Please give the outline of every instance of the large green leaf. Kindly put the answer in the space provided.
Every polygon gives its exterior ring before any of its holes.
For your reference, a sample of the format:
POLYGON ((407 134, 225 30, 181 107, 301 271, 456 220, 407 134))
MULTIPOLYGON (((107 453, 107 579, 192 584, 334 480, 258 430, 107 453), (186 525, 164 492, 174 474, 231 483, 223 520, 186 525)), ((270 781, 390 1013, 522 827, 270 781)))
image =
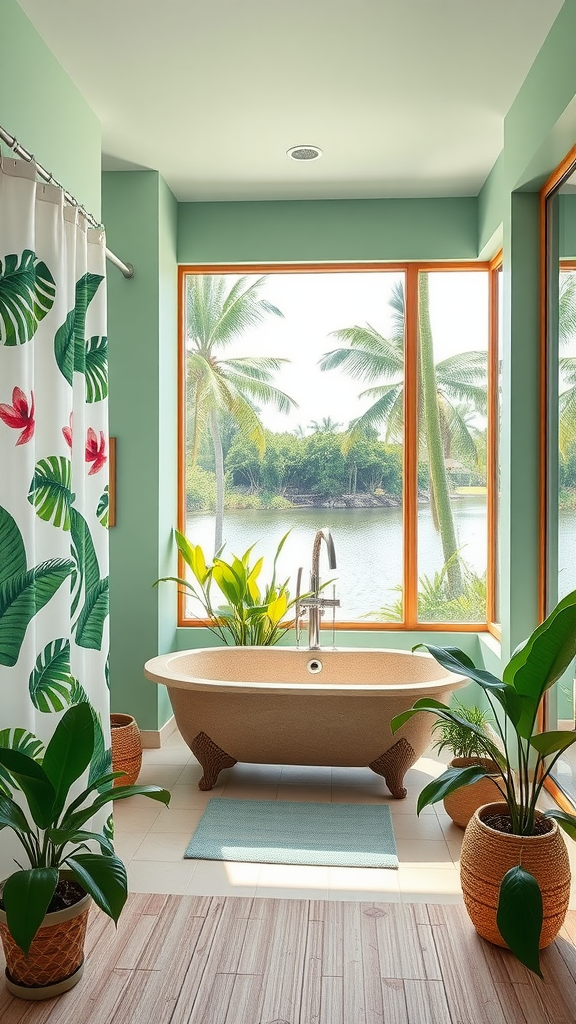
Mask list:
POLYGON ((544 621, 515 652, 503 671, 503 679, 519 692, 538 704, 544 692, 560 678, 576 656, 576 591, 572 591, 561 601, 544 621))
POLYGON ((99 907, 116 922, 121 913, 127 898, 127 878, 125 866, 121 860, 114 855, 110 856, 103 856, 96 854, 86 853, 66 858, 66 863, 71 870, 77 880, 92 897, 99 907))
POLYGON ((85 372, 86 361, 85 336, 85 325, 87 308, 104 277, 87 272, 76 284, 74 309, 69 312, 64 323, 56 332, 54 343, 56 362, 63 375, 71 386, 74 369, 85 372))
POLYGON ((108 394, 108 354, 107 337, 92 336, 86 343, 85 370, 86 394, 86 402, 90 404, 104 400, 108 394))
POLYGON ((89 806, 78 810, 74 809, 79 803, 78 799, 71 805, 65 817, 61 823, 61 828, 72 829, 79 828, 92 817, 96 811, 110 802, 128 798, 137 795, 143 795, 161 802, 168 806, 170 799, 170 792, 158 786, 136 784, 127 786, 117 786, 111 790, 107 790, 99 794, 89 806))
POLYGON ((52 308, 56 291, 54 280, 45 263, 37 258, 33 251, 25 249, 19 259, 17 254, 6 255, 4 263, 0 259, 0 343, 10 346, 26 343, 32 339, 40 322, 52 308))
POLYGON ((5 907, 8 928, 16 943, 27 955, 35 935, 42 922, 57 885, 59 874, 56 867, 44 867, 14 872, 6 881, 3 891, 3 900, 5 907))
POLYGON ((475 682, 497 699, 512 722, 516 724, 520 719, 522 711, 522 703, 517 693, 495 676, 484 670, 475 667, 466 654, 454 647, 442 648, 427 644, 418 644, 413 650, 423 647, 433 656, 438 663, 451 672, 466 676, 475 682))
POLYGON ((29 691, 33 705, 43 713, 59 712, 71 703, 71 691, 73 678, 70 671, 70 641, 64 637, 54 640, 46 646, 36 660, 34 669, 29 678, 29 691))
POLYGON ((425 786, 419 795, 417 806, 417 814, 420 814, 424 807, 444 799, 448 795, 463 787, 486 777, 494 777, 494 772, 480 765, 471 765, 463 768, 451 767, 441 775, 425 786))
POLYGON ((7 729, 7 728, 0 730, 0 747, 6 747, 17 750, 31 757, 41 763, 43 755, 44 747, 41 740, 29 731, 22 728, 7 729))
POLYGON ((9 797, 0 795, 0 828, 8 826, 18 832, 29 834, 32 830, 24 814, 19 805, 9 797))
MULTIPOLYGON (((0 731, 0 747, 5 747, 17 750, 28 755, 41 764, 44 750, 43 743, 32 733, 22 728, 11 729, 7 728, 0 731)), ((15 784, 9 773, 0 764, 0 791, 10 795, 15 784)))
POLYGON ((559 809, 551 809, 544 812, 544 817, 553 818, 572 839, 576 841, 576 816, 563 811, 559 809))
POLYGON ((87 594, 84 605, 75 625, 76 644, 82 647, 92 649, 101 650, 104 623, 109 610, 109 581, 107 577, 98 582, 87 594))
POLYGON ((96 779, 105 775, 111 771, 112 761, 111 747, 107 748, 105 742, 101 721, 101 717, 91 705, 93 718, 94 732, 94 751, 91 759, 89 773, 89 784, 93 783, 96 779))
POLYGON ((56 794, 54 810, 54 820, 62 809, 72 784, 81 776, 90 763, 94 750, 94 726, 92 710, 89 704, 81 703, 70 707, 60 720, 46 748, 43 763, 43 769, 54 787, 56 794))
POLYGON ((76 562, 80 581, 85 586, 86 594, 99 583, 100 577, 100 572, 96 553, 90 530, 86 521, 79 511, 75 508, 70 508, 71 533, 73 556, 76 562))
POLYGON ((0 587, 7 580, 26 571, 26 554, 21 532, 15 520, 5 508, 0 506, 0 587))
POLYGON ((52 559, 7 580, 0 587, 0 664, 11 667, 16 664, 28 625, 32 619, 48 602, 54 595, 73 569, 73 561, 64 559, 52 559))
POLYGON ((109 520, 109 485, 107 484, 98 502, 96 514, 99 521, 104 528, 108 528, 109 520))
POLYGON ((71 491, 71 460, 63 456, 50 456, 36 463, 34 476, 30 485, 28 500, 35 506, 37 515, 42 519, 67 532, 70 528, 70 507, 75 496, 71 491))
POLYGON ((47 828, 52 822, 52 812, 55 796, 55 790, 42 766, 27 755, 23 754, 19 751, 6 748, 0 748, 0 764, 13 776, 25 795, 30 811, 35 822, 41 829, 47 828))
POLYGON ((542 898, 539 886, 534 877, 518 864, 505 874, 500 887, 496 923, 501 936, 517 959, 530 970, 542 977, 539 964, 539 944, 543 918, 542 898))

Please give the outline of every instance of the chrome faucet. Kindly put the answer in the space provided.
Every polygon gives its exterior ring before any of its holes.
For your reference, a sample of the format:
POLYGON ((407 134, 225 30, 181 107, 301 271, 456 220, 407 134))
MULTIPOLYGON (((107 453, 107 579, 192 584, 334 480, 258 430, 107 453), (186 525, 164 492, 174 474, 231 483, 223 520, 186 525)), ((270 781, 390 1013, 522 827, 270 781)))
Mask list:
MULTIPOLYGON (((339 599, 320 598, 320 573, 319 568, 321 544, 325 542, 327 551, 330 570, 336 569, 336 558, 334 544, 329 528, 323 528, 316 532, 313 546, 310 579, 310 595, 301 601, 297 595, 296 604, 296 627, 298 631, 299 608, 308 608, 308 618, 309 650, 319 650, 320 619, 324 609, 328 607, 336 607, 340 605, 339 599)), ((298 585, 300 581, 301 570, 299 570, 298 585)))

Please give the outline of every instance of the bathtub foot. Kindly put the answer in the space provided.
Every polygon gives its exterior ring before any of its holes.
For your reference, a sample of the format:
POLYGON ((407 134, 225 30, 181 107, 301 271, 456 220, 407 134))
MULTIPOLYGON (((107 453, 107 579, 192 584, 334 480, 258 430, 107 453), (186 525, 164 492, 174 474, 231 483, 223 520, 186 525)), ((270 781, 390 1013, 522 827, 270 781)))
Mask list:
POLYGON ((383 777, 391 793, 395 798, 402 799, 406 797, 407 791, 403 784, 404 774, 417 761, 417 756, 412 747, 405 738, 401 738, 398 742, 385 753, 368 765, 370 769, 383 777))
POLYGON ((235 765, 237 761, 214 743, 204 732, 200 732, 192 741, 190 746, 193 753, 200 763, 204 773, 198 785, 200 790, 211 790, 215 784, 221 770, 235 765))

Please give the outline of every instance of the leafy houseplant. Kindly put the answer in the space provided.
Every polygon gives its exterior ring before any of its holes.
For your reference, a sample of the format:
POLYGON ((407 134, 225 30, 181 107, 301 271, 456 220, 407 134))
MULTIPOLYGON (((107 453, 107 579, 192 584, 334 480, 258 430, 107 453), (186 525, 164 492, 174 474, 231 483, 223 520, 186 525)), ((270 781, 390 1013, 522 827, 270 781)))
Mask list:
POLYGON ((139 794, 169 804, 169 792, 154 785, 112 786, 119 773, 107 773, 95 779, 77 796, 70 801, 70 790, 91 762, 94 750, 94 723, 90 707, 86 702, 68 707, 41 757, 42 746, 36 738, 24 748, 0 746, 0 829, 9 828, 15 833, 25 851, 28 867, 16 861, 18 868, 3 883, 1 895, 5 917, 1 930, 13 992, 26 996, 25 991, 17 991, 18 985, 33 984, 14 976, 11 965, 25 962, 27 978, 32 968, 32 947, 38 934, 49 926, 49 906, 62 889, 70 888, 65 881, 66 875, 82 889, 75 898, 89 896, 116 923, 127 899, 127 877, 124 863, 115 855, 112 840, 104 833, 85 830, 84 826, 95 813, 109 802, 139 794), (100 850, 92 851, 88 844, 95 844, 100 850))
POLYGON ((469 708, 454 697, 450 708, 467 724, 461 725, 458 721, 437 719, 432 728, 432 734, 438 734, 440 738, 434 742, 433 746, 439 753, 444 749, 450 749, 456 758, 481 758, 486 754, 480 737, 468 727, 471 722, 483 731, 490 717, 487 711, 475 706, 469 708))
POLYGON ((290 627, 282 624, 286 615, 296 604, 296 599, 290 599, 287 580, 281 583, 276 582, 277 562, 290 531, 282 537, 275 552, 271 581, 261 589, 258 582, 263 566, 262 556, 251 567, 250 560, 254 544, 239 558, 233 555, 230 562, 221 557, 221 550, 208 565, 201 545, 192 545, 183 534, 174 530, 178 550, 192 573, 197 585, 178 577, 163 577, 155 583, 173 581, 193 595, 202 605, 206 614, 208 627, 227 645, 242 646, 250 645, 265 646, 276 644, 290 627), (211 593, 213 583, 218 587, 229 604, 215 607, 211 593))
MULTIPOLYGON (((500 679, 485 670, 476 668, 470 658, 456 647, 441 648, 421 643, 444 668, 467 676, 482 688, 492 709, 499 743, 494 742, 478 725, 467 721, 454 709, 430 698, 419 699, 412 708, 391 720, 392 732, 397 731, 411 716, 424 710, 473 734, 486 755, 497 764, 496 781, 502 793, 502 803, 479 809, 470 821, 463 838, 461 875, 466 906, 479 933, 502 945, 507 945, 523 964, 539 975, 539 948, 550 943, 561 926, 568 904, 570 874, 567 854, 558 826, 576 839, 576 816, 559 809, 540 811, 537 804, 548 776, 562 753, 576 742, 576 733, 564 731, 538 732, 539 712, 544 693, 560 678, 576 656, 576 590, 566 596, 513 654, 500 679), (474 906, 480 903, 464 886, 480 880, 487 884, 488 861, 498 859, 499 853, 484 857, 485 864, 472 864, 472 853, 482 826, 500 842, 499 851, 510 848, 519 836, 513 861, 495 883, 495 922, 479 922, 474 906), (551 834, 557 836, 562 848, 546 858, 545 868, 554 867, 551 885, 526 869, 532 850, 551 834), (546 889, 563 894, 552 912, 546 901, 546 889)), ((494 772, 481 766, 449 769, 421 790, 417 811, 494 772)))
MULTIPOLYGON (((438 752, 447 749, 452 751, 453 756, 449 764, 449 768, 463 768, 479 764, 490 770, 493 775, 499 771, 497 763, 487 758, 479 736, 467 727, 471 722, 484 732, 491 717, 487 711, 476 706, 468 707, 453 697, 450 707, 466 723, 463 727, 458 722, 439 719, 432 725, 432 734, 439 734, 433 746, 438 752)), ((444 800, 444 809, 458 827, 465 828, 473 814, 478 808, 498 798, 500 794, 493 777, 484 777, 474 783, 448 794, 444 800)))

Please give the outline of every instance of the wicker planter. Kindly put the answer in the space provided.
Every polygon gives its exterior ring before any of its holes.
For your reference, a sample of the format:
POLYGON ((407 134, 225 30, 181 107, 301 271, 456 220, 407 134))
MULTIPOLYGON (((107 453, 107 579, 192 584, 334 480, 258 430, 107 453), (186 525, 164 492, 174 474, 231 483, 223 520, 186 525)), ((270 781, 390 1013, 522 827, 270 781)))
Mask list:
MULTIPOLYGON (((484 805, 501 799, 501 792, 493 779, 486 778, 462 788, 448 795, 443 802, 445 811, 459 828, 465 829, 471 817, 478 808, 484 805)), ((449 767, 464 768, 475 764, 479 764, 490 769, 497 767, 494 761, 486 758, 469 758, 459 757, 450 761, 449 767)))
POLYGON ((132 785, 136 783, 142 765, 142 746, 139 728, 134 718, 129 714, 110 714, 112 755, 112 770, 126 772, 125 776, 114 780, 114 786, 132 785))
POLYGON ((482 937, 499 946, 506 946, 496 926, 496 913, 500 884, 507 871, 519 863, 537 879, 541 890, 544 917, 540 941, 540 949, 552 943, 562 926, 568 907, 570 892, 570 867, 566 844, 556 822, 549 818, 551 827, 549 832, 531 837, 512 835, 495 830, 484 823, 483 817, 493 812, 507 814, 509 810, 504 802, 488 804, 476 811, 470 820, 464 835, 461 854, 461 881, 464 900, 469 915, 477 931, 482 937))
POLYGON ((84 943, 91 897, 86 895, 78 903, 62 910, 46 914, 26 956, 14 941, 7 928, 5 911, 0 910, 0 935, 6 959, 6 983, 10 992, 17 997, 30 1000, 39 1000, 51 998, 73 987, 82 977, 84 962, 84 943))

